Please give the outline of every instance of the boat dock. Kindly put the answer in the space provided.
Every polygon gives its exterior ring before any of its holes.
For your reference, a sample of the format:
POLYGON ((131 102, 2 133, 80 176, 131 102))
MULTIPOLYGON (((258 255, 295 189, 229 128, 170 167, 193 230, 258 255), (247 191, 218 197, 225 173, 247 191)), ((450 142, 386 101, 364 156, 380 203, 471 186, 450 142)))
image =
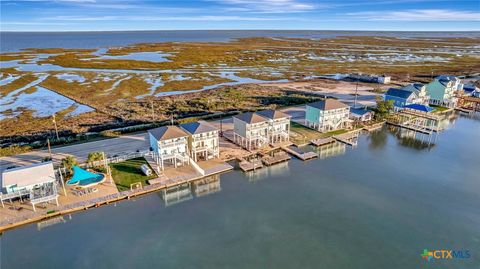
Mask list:
POLYGON ((253 160, 249 161, 243 158, 238 160, 240 169, 244 172, 254 171, 258 169, 260 169, 264 167, 262 161, 260 160, 253 160))
POLYGON ((262 161, 264 165, 269 166, 290 160, 291 158, 289 155, 282 151, 283 152, 278 152, 271 155, 266 155, 262 157, 262 161))
POLYGON ((332 137, 338 141, 353 147, 357 146, 358 141, 359 131, 355 131, 347 133, 346 133, 334 136, 332 137))
POLYGON ((326 137, 328 138, 323 138, 311 140, 311 144, 312 144, 318 147, 319 146, 328 145, 326 144, 334 143, 336 141, 335 139, 331 137, 326 137))
POLYGON ((369 132, 377 130, 383 127, 383 126, 386 122, 387 121, 382 121, 384 122, 381 122, 370 125, 363 126, 362 130, 368 131, 369 132))
POLYGON ((301 160, 305 161, 308 160, 319 157, 318 156, 318 154, 314 152, 304 152, 299 150, 297 151, 291 149, 287 147, 281 147, 281 149, 290 154, 301 160))

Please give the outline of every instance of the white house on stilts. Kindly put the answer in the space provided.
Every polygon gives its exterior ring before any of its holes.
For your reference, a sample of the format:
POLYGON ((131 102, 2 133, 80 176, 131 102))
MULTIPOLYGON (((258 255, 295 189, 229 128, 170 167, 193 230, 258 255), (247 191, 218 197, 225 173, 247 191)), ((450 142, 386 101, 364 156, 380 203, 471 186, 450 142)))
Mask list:
POLYGON ((190 163, 189 162, 189 157, 188 140, 189 134, 178 127, 173 125, 171 126, 164 126, 157 128, 148 131, 149 135, 150 145, 155 159, 161 170, 164 170, 166 164, 170 164, 175 167, 190 163))

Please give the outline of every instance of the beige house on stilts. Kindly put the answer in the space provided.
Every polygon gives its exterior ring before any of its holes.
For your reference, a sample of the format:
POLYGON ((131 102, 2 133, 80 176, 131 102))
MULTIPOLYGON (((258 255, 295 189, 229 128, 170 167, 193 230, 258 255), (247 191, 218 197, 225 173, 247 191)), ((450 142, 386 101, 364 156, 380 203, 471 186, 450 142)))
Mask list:
POLYGON ((234 142, 239 145, 248 150, 256 149, 272 143, 276 143, 280 142, 289 141, 290 121, 290 116, 282 112, 273 110, 264 110, 257 112, 249 112, 234 116, 233 118, 234 128, 234 142))
POLYGON ((267 118, 269 123, 268 134, 269 143, 274 144, 274 143, 283 142, 289 141, 290 126, 290 122, 291 116, 287 114, 280 111, 272 110, 263 110, 255 113, 265 118, 267 118))
POLYGON ((198 121, 180 125, 181 130, 182 129, 190 135, 188 138, 188 146, 190 150, 190 155, 192 159, 196 162, 200 160, 207 160, 219 157, 219 130, 215 127, 207 122, 203 121, 198 121))

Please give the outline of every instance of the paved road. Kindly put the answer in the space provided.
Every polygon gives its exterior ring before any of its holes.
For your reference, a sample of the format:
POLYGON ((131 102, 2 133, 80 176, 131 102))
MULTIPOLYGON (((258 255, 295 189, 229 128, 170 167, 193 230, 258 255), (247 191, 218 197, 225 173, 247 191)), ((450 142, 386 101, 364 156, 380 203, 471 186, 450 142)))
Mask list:
MULTIPOLYGON (((108 156, 119 155, 134 152, 138 150, 147 150, 149 147, 147 132, 129 135, 126 135, 118 138, 108 139, 73 145, 62 147, 52 148, 52 155, 54 162, 58 162, 67 155, 73 155, 80 161, 85 161, 90 152, 99 151, 104 151, 108 156)), ((0 172, 10 166, 22 166, 40 162, 44 158, 49 156, 48 150, 43 150, 41 151, 35 151, 13 156, 0 158, 0 172)))

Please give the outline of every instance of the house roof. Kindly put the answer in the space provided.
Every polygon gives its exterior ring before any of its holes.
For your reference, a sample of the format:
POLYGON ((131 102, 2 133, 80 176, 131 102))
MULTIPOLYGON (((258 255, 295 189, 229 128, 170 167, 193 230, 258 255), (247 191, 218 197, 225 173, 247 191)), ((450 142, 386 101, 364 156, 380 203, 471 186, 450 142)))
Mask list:
POLYGON ((283 112, 275 110, 263 110, 262 111, 258 111, 255 113, 265 118, 271 119, 275 119, 288 118, 291 116, 283 112))
POLYGON ((176 126, 171 125, 169 126, 164 126, 149 130, 148 131, 155 139, 159 141, 162 140, 167 140, 175 138, 186 137, 190 135, 178 127, 176 126))
POLYGON ((341 102, 335 99, 330 98, 312 103, 306 105, 312 107, 322 110, 330 110, 344 108, 349 107, 348 105, 341 102))
POLYGON ((417 110, 424 112, 430 112, 434 110, 433 108, 425 105, 417 104, 411 104, 406 106, 403 108, 407 108, 417 110))
POLYGON ((476 90, 478 88, 473 84, 466 84, 463 86, 463 90, 467 92, 472 92, 476 90))
POLYGON ((405 90, 412 92, 416 92, 416 93, 421 91, 421 90, 424 85, 425 84, 419 83, 412 83, 407 85, 400 89, 405 90))
POLYGON ((457 77, 448 75, 441 75, 435 78, 443 85, 446 86, 450 81, 454 81, 459 80, 457 77))
POLYGON ((17 187, 25 187, 31 185, 40 184, 55 181, 56 179, 53 164, 52 162, 44 162, 42 163, 9 169, 2 171, 1 184, 2 188, 11 185, 17 185, 17 187))
POLYGON ((364 115, 368 113, 372 113, 372 111, 367 109, 359 108, 350 108, 350 113, 357 115, 361 115, 360 116, 364 115))
POLYGON ((386 95, 404 99, 408 99, 414 92, 402 89, 393 88, 389 88, 387 92, 384 94, 386 95))
POLYGON ((209 132, 216 131, 219 129, 205 121, 198 121, 196 122, 192 122, 184 124, 181 124, 180 127, 181 128, 187 132, 191 134, 197 134, 209 132))
POLYGON ((268 119, 255 113, 251 112, 248 112, 237 115, 233 116, 233 117, 238 119, 249 124, 264 122, 266 122, 268 119))

